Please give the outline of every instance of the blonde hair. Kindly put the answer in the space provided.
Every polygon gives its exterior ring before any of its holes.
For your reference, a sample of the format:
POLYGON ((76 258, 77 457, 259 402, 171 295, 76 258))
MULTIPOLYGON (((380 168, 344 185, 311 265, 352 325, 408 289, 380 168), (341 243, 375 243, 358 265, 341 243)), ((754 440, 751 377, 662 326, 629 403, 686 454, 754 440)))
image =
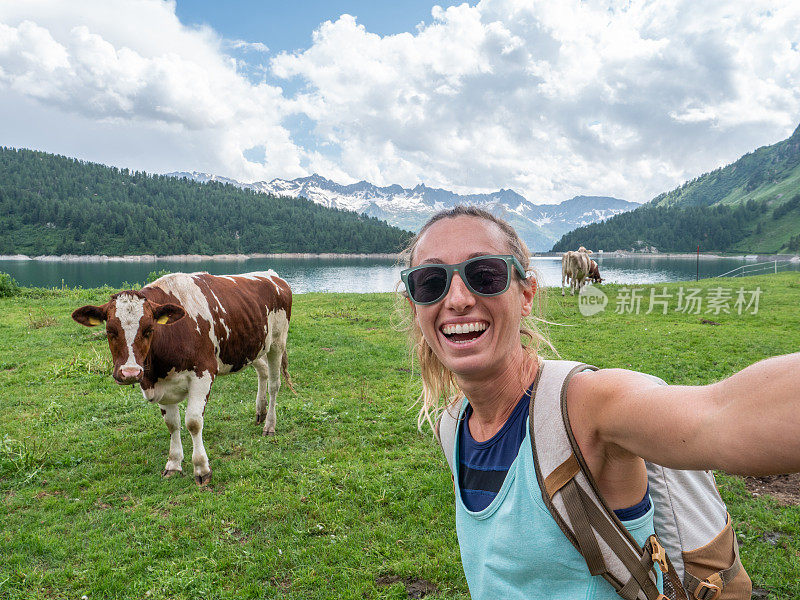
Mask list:
MULTIPOLYGON (((417 419, 419 430, 426 421, 435 430, 434 423, 442 411, 463 396, 453 373, 444 366, 427 343, 407 303, 404 292, 398 295, 397 305, 401 315, 401 327, 408 335, 412 353, 418 362, 422 381, 422 390, 418 400, 421 405, 417 419)), ((513 228, 504 220, 475 206, 458 206, 435 214, 412 239, 400 256, 400 263, 406 267, 410 267, 417 246, 424 233, 435 223, 442 220, 460 217, 471 217, 492 222, 500 229, 510 253, 517 258, 525 270, 538 284, 539 276, 530 266, 530 251, 513 228)), ((537 360, 543 343, 557 355, 554 348, 538 324, 545 322, 535 315, 543 312, 545 296, 543 288, 537 286, 536 302, 537 308, 530 317, 522 318, 520 324, 521 345, 531 359, 537 360)), ((529 382, 520 381, 523 391, 529 382)))

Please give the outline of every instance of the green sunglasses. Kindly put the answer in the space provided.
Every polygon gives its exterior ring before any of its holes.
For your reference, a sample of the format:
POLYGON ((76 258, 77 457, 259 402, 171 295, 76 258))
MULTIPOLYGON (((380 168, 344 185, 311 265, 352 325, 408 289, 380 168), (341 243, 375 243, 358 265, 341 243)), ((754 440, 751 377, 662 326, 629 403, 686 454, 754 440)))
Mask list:
POLYGON ((412 302, 419 305, 430 305, 442 300, 448 293, 454 272, 458 272, 466 287, 474 294, 485 297, 495 296, 506 292, 510 286, 512 267, 522 279, 526 279, 526 272, 519 260, 511 255, 487 255, 472 258, 457 264, 426 264, 402 270, 401 279, 412 302))

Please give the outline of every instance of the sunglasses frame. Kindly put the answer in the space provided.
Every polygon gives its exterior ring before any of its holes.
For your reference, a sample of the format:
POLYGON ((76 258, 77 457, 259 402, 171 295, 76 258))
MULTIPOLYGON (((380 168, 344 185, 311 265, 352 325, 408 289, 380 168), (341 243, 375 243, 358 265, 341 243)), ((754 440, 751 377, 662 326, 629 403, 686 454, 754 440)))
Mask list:
POLYGON ((446 297, 452 282, 454 272, 458 272, 464 284, 471 293, 483 297, 491 297, 503 294, 509 289, 512 276, 512 267, 524 281, 528 276, 520 261, 512 255, 479 255, 457 264, 428 263, 405 269, 401 271, 401 279, 405 287, 405 296, 415 304, 424 306, 435 304, 446 297), (471 263, 485 259, 499 259, 506 263, 507 269, 507 282, 503 290, 495 293, 487 294, 476 291, 468 281, 468 278, 464 276, 464 269, 471 263), (409 275, 415 271, 432 267, 438 267, 445 270, 447 278, 445 287, 441 295, 434 300, 427 302, 418 302, 412 297, 409 287, 409 275))

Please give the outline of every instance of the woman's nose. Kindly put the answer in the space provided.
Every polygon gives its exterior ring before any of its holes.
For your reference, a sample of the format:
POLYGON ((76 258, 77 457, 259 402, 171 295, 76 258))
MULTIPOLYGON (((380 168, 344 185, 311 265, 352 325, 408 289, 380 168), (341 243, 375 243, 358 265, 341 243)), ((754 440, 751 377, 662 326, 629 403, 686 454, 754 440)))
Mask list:
POLYGON ((451 285, 447 295, 445 301, 449 307, 458 312, 462 312, 466 309, 472 306, 475 302, 475 297, 472 293, 466 286, 461 278, 460 273, 455 272, 452 277, 451 285))

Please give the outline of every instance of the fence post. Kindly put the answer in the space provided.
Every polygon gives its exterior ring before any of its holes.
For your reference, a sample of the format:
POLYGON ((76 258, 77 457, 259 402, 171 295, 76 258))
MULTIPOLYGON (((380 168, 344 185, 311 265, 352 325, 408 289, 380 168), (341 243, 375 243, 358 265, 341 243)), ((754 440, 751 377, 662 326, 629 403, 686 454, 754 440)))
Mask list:
POLYGON ((696 281, 699 281, 699 263, 700 245, 698 244, 697 248, 696 269, 696 281))
POLYGON ((775 259, 774 269, 774 273, 777 274, 777 255, 775 259))

